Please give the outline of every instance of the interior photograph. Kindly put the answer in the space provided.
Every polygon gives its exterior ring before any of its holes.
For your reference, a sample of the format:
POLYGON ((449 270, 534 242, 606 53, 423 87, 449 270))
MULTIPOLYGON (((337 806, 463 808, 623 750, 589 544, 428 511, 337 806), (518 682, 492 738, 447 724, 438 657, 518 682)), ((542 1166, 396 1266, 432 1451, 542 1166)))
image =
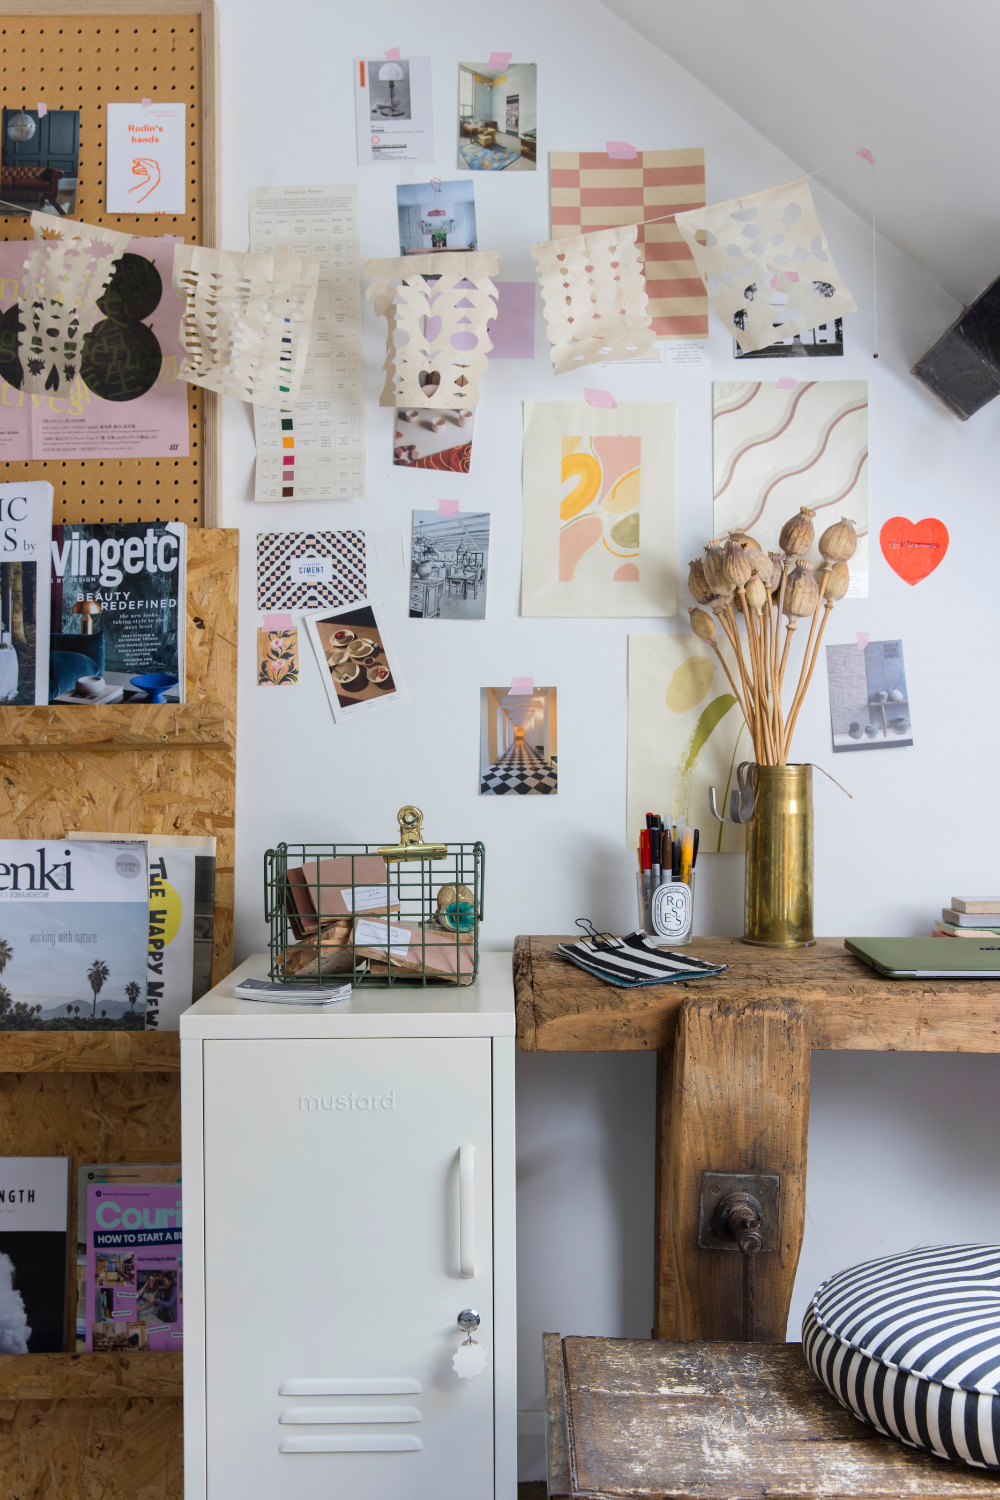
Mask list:
POLYGON ((0 47, 0 1500, 1000 1500, 1000 817, 994 793, 998 723, 982 680, 998 638, 1000 306, 996 0, 829 0, 823 7, 668 0, 511 0, 502 10, 261 0, 6 0, 0 47))

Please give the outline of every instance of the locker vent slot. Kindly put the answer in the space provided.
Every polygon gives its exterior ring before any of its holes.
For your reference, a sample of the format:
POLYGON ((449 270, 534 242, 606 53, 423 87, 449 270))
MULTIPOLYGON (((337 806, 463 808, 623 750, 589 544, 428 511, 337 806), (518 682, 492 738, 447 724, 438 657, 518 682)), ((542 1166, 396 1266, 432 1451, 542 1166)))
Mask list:
POLYGON ((358 1435, 340 1436, 330 1435, 285 1438, 279 1446, 279 1453, 368 1452, 397 1452, 422 1450, 423 1444, 419 1438, 409 1435, 376 1435, 366 1436, 358 1435))
POLYGON ((283 1425, 294 1425, 390 1423, 414 1423, 422 1421, 422 1415, 417 1408, 410 1406, 348 1406, 326 1407, 290 1407, 280 1414, 279 1423, 283 1425))
POLYGON ((295 1378, 283 1381, 278 1388, 278 1395, 291 1397, 344 1395, 351 1396, 398 1395, 419 1394, 422 1390, 422 1384, 412 1377, 358 1377, 295 1378))

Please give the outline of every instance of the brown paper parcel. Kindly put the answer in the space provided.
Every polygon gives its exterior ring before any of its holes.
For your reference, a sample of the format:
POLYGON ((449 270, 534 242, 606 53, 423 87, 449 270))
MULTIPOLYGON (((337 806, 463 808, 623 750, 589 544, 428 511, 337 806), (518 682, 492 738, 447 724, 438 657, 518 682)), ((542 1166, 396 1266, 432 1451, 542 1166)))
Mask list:
POLYGON ((418 923, 392 924, 358 915, 354 925, 355 953, 372 961, 372 973, 378 972, 376 965, 385 966, 387 958, 391 969, 402 974, 431 974, 443 978, 459 978, 460 983, 470 983, 475 964, 474 947, 468 944, 457 944, 453 935, 434 925, 423 927, 418 923))
POLYGON ((487 368, 487 355, 492 346, 486 323, 497 315, 497 291, 491 279, 499 274, 499 253, 471 251, 364 261, 364 273, 374 279, 365 292, 368 300, 374 298, 375 315, 388 319, 387 352, 384 364, 385 382, 379 401, 380 406, 451 409, 476 407, 479 397, 478 381, 487 368))
POLYGON ((676 215, 676 224, 691 250, 716 312, 744 352, 756 351, 855 311, 857 306, 836 268, 814 206, 807 178, 802 178, 747 196, 676 215))

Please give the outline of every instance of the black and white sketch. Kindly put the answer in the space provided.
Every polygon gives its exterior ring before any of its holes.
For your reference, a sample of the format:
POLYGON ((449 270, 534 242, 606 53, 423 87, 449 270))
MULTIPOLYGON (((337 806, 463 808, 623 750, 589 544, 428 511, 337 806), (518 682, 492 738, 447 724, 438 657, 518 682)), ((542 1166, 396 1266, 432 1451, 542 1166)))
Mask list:
POLYGON ((485 619, 490 527, 490 513, 459 512, 445 514, 431 510, 414 510, 413 515, 409 612, 410 618, 463 620, 485 619))
POLYGON ((908 747, 913 744, 909 702, 901 640, 885 640, 826 647, 826 654, 833 752, 908 747))

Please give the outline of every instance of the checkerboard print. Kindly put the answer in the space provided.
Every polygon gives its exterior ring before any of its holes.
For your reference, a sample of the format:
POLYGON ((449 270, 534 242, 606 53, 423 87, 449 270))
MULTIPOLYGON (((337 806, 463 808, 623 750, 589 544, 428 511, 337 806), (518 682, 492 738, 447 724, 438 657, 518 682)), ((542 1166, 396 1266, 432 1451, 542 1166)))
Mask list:
POLYGON ((262 611, 281 610, 309 610, 349 604, 367 597, 365 535, 363 531, 329 531, 317 533, 299 532, 257 533, 257 608, 262 611), (290 571, 291 560, 302 557, 331 558, 333 565, 332 579, 327 580, 292 581, 290 571))
MULTIPOLYGON (((629 160, 618 160, 598 152, 551 152, 550 157, 552 239, 558 239, 705 206, 703 148, 680 150, 646 151, 629 160)), ((656 338, 708 338, 708 302, 706 288, 676 224, 672 221, 642 225, 637 241, 645 263, 646 288, 656 338)))

